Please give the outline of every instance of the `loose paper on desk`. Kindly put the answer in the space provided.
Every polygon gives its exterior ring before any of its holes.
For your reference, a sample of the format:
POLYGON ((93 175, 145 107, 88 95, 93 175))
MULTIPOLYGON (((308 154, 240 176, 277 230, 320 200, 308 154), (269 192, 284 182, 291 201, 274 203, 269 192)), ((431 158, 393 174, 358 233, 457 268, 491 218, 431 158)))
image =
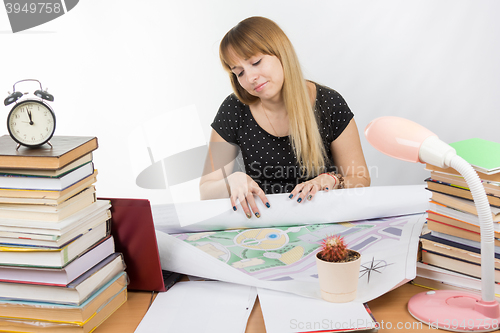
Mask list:
POLYGON ((257 290, 267 333, 291 333, 300 332, 354 330, 368 330, 376 328, 376 323, 370 314, 363 304, 358 302, 342 303, 331 303, 320 300, 310 298, 306 298, 287 293, 258 288, 257 290))
POLYGON ((195 332, 214 333, 230 333, 245 332, 248 319, 255 302, 257 294, 256 288, 216 281, 194 281, 190 282, 177 282, 167 293, 159 293, 134 333, 164 332, 187 333, 195 332))
MULTIPOLYGON (((160 257, 163 269, 170 270, 211 279, 288 292, 317 299, 321 298, 314 255, 319 251, 319 242, 328 234, 339 234, 344 236, 350 248, 359 251, 362 256, 357 302, 363 303, 373 299, 410 280, 415 277, 418 240, 424 221, 429 194, 423 187, 404 186, 398 188, 394 197, 387 196, 387 189, 367 188, 364 194, 352 195, 329 194, 319 195, 302 206, 294 201, 295 207, 280 204, 278 195, 273 198, 270 209, 262 208, 262 216, 273 213, 276 220, 251 218, 251 223, 258 224, 252 229, 225 229, 238 226, 226 215, 220 218, 220 223, 202 222, 204 231, 196 232, 187 232, 172 234, 164 232, 166 224, 155 219, 160 257), (392 209, 393 216, 381 217, 382 212, 391 213, 390 203, 401 206, 392 209), (343 218, 339 221, 334 215, 338 212, 343 218), (370 200, 384 207, 375 208, 370 200), (288 223, 282 216, 288 217, 292 222, 288 223), (366 205, 356 206, 364 201, 366 205), (337 201, 343 203, 339 207, 337 201)), ((207 202, 192 203, 192 211, 199 211, 201 206, 208 208, 207 202)), ((240 212, 233 212, 233 220, 238 220, 238 216, 245 216, 240 212)), ((246 227, 252 226, 247 222, 246 227)))

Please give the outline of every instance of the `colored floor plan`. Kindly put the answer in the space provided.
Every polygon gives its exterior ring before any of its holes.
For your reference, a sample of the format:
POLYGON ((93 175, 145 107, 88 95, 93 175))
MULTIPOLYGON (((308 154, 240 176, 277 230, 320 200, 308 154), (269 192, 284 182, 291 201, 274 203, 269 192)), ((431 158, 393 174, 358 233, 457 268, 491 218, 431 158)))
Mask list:
POLYGON ((314 275, 315 262, 314 257, 319 249, 319 243, 326 235, 337 234, 344 236, 350 248, 361 252, 367 260, 362 263, 360 277, 367 276, 368 280, 373 272, 381 273, 391 263, 381 258, 375 258, 372 253, 397 247, 403 235, 404 227, 412 216, 406 216, 341 223, 308 225, 304 226, 280 227, 234 230, 211 232, 176 234, 175 237, 188 243, 219 260, 249 275, 262 280, 273 281, 300 280, 314 275))

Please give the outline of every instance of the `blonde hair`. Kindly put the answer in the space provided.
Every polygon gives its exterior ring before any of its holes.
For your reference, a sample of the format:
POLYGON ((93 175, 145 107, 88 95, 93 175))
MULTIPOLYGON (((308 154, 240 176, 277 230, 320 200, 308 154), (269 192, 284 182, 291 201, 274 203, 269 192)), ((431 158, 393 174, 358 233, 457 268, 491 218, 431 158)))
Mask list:
POLYGON ((288 112, 291 144, 295 152, 298 164, 308 178, 317 175, 325 169, 325 160, 326 152, 320 135, 314 110, 307 89, 306 82, 303 77, 297 56, 291 43, 285 34, 275 22, 263 17, 251 17, 242 21, 230 30, 222 39, 219 50, 220 59, 225 70, 229 73, 230 79, 234 92, 241 102, 248 105, 258 102, 259 98, 250 94, 239 84, 237 76, 231 70, 231 59, 235 54, 243 59, 247 59, 258 53, 276 56, 281 62, 284 73, 284 80, 282 91, 285 107, 288 112))

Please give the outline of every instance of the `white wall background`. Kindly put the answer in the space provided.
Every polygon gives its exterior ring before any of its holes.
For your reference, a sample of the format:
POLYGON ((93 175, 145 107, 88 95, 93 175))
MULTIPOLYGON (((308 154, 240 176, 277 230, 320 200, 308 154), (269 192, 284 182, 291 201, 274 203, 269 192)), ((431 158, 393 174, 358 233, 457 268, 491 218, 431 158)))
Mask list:
MULTIPOLYGON (((57 135, 98 136, 100 146, 93 156, 99 173, 97 189, 100 196, 149 198, 153 203, 172 202, 171 190, 144 190, 135 185, 136 175, 151 163, 146 145, 156 146, 154 160, 161 159, 165 149, 183 146, 176 124, 162 124, 158 120, 170 111, 195 109, 200 121, 197 138, 208 140, 211 121, 221 102, 232 90, 218 59, 218 44, 223 35, 240 20, 253 15, 265 16, 277 22, 288 35, 295 47, 307 78, 332 87, 343 95, 354 113, 360 133, 372 119, 385 115, 406 117, 429 128, 447 142, 477 137, 498 142, 500 94, 500 2, 493 0, 253 0, 188 0, 178 1, 82 0, 72 11, 53 21, 24 32, 12 34, 6 13, 0 9, 0 90, 4 99, 15 81, 35 77, 56 96, 53 106, 57 116, 57 135)), ((363 147, 374 185, 420 184, 428 175, 423 166, 396 161, 374 150, 362 136, 363 147)), ((4 124, 0 129, 0 136, 8 133, 4 124)), ((192 192, 188 200, 197 198, 199 194, 192 192)), ((5 118, 10 108, 2 106, 5 118)))

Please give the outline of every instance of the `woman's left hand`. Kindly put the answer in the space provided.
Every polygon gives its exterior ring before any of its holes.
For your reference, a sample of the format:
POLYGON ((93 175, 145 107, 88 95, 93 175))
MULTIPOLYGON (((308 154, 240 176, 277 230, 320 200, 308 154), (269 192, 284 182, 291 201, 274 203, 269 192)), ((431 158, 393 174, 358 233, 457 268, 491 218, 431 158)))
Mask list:
POLYGON ((314 197, 317 192, 322 190, 327 191, 334 188, 338 183, 336 177, 329 174, 322 174, 308 181, 298 184, 293 190, 290 194, 289 198, 291 199, 296 198, 297 202, 299 203, 305 200, 310 200, 314 197))

